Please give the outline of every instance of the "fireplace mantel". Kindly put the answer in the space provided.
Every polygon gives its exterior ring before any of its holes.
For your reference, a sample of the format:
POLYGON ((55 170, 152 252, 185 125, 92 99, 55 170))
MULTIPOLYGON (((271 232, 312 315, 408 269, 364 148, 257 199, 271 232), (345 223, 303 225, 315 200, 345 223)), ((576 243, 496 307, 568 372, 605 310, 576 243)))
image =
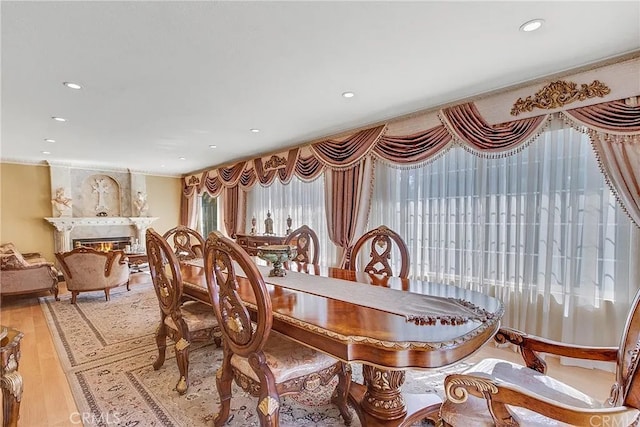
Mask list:
POLYGON ((74 228, 81 227, 121 226, 131 226, 135 227, 138 241, 144 246, 146 229, 159 217, 44 217, 45 220, 55 227, 56 232, 54 238, 56 252, 64 252, 72 250, 71 232, 74 228))
POLYGON ((142 227, 146 229, 153 222, 159 218, 157 217, 45 217, 45 220, 52 224, 56 229, 58 231, 70 230, 77 226, 102 226, 125 225, 132 225, 139 229, 142 227))

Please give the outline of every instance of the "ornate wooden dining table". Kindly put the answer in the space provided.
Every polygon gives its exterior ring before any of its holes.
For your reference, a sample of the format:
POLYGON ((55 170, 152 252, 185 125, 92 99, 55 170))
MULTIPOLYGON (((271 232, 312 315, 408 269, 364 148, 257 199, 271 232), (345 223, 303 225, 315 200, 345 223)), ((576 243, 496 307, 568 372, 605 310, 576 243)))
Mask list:
MULTIPOLYGON (((411 368, 436 368, 450 365, 474 353, 497 332, 504 309, 500 301, 481 293, 452 286, 407 279, 385 277, 335 268, 316 268, 314 275, 289 270, 285 278, 267 277, 268 267, 263 275, 271 296, 273 315, 273 329, 299 342, 349 363, 363 363, 364 384, 351 383, 350 398, 363 426, 401 426, 409 425, 437 411, 441 402, 435 394, 415 395, 402 393, 401 388, 405 378, 405 370, 411 368)), ((184 284, 184 297, 210 304, 202 260, 181 263, 181 271, 184 284)), ((249 306, 255 301, 250 286, 242 286, 243 277, 239 277, 239 292, 249 306)))

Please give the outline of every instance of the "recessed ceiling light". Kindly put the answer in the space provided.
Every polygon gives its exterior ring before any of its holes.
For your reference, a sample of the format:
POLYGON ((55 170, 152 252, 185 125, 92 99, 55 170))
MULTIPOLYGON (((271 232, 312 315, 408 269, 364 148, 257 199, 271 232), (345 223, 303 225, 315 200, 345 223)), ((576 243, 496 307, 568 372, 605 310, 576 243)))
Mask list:
POLYGON ((54 139, 47 138, 43 140, 46 142, 50 143, 54 143, 57 141, 54 139))
POLYGON ((70 82, 63 82, 63 86, 64 85, 69 88, 78 90, 82 88, 82 86, 76 83, 70 82))
POLYGON ((179 160, 186 160, 186 158, 184 157, 179 157, 179 160))
POLYGON ((355 96, 356 95, 352 92, 348 91, 347 92, 343 92, 342 95, 345 98, 351 98, 355 96))
POLYGON ((163 164, 159 167, 163 168, 166 166, 163 164))
POLYGON ((214 149, 218 148, 217 147, 217 145, 209 145, 209 148, 214 149))
POLYGON ((524 32, 531 32, 537 30, 543 25, 544 21, 543 19, 534 19, 529 21, 528 21, 523 24, 520 26, 520 30, 524 32))
POLYGON ((53 116, 52 119, 56 121, 62 122, 66 122, 67 120, 65 118, 53 116))
POLYGON ((40 153, 47 155, 51 154, 51 152, 47 151, 43 151, 40 153))
POLYGON ((259 129, 253 128, 249 130, 254 133, 259 133, 260 131, 259 129))

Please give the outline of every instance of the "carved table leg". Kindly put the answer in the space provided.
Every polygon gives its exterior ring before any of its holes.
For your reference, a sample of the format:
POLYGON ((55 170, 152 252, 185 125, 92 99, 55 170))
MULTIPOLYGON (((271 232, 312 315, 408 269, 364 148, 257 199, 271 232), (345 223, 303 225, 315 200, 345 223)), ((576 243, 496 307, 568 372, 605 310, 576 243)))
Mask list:
POLYGON ((410 426, 425 418, 434 419, 433 415, 438 413, 442 401, 435 393, 417 394, 402 394, 400 390, 405 380, 405 371, 381 369, 373 366, 363 365, 363 375, 365 384, 352 383, 350 389, 350 400, 363 426, 372 427, 403 427, 410 426))
POLYGON ((384 370, 368 365, 363 365, 363 371, 364 381, 367 387, 362 404, 363 411, 376 418, 384 420, 392 420, 404 417, 407 412, 405 402, 400 390, 405 378, 405 371, 384 370))

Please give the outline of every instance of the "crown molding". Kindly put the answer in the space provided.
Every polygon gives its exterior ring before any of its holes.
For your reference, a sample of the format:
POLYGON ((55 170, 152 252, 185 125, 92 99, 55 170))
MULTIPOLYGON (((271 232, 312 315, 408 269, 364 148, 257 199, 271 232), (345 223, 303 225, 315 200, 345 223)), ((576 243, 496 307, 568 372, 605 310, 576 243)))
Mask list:
POLYGON ((165 171, 141 170, 137 169, 119 168, 107 165, 78 163, 66 161, 58 161, 40 160, 36 161, 27 159, 11 158, 4 158, 0 157, 0 163, 30 165, 30 166, 65 167, 73 169, 77 169, 92 170, 104 172, 111 172, 130 173, 155 176, 159 176, 175 178, 181 178, 185 175, 181 173, 169 173, 165 171))

